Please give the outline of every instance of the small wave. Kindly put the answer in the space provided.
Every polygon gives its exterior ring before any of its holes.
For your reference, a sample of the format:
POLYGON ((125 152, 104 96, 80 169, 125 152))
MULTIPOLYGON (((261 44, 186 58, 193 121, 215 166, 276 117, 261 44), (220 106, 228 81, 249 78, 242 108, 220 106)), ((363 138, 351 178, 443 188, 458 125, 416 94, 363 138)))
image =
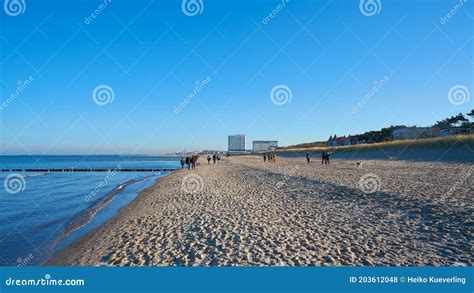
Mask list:
POLYGON ((155 177, 154 175, 150 175, 145 177, 129 180, 116 186, 115 188, 104 196, 100 198, 93 203, 85 210, 77 214, 71 218, 65 226, 64 234, 51 245, 54 246, 61 241, 70 235, 74 232, 80 229, 91 222, 94 218, 96 214, 110 203, 115 197, 115 196, 125 188, 130 185, 155 177))
POLYGON ((47 173, 36 173, 32 174, 27 174, 23 176, 25 177, 32 177, 45 176, 49 174, 47 173))

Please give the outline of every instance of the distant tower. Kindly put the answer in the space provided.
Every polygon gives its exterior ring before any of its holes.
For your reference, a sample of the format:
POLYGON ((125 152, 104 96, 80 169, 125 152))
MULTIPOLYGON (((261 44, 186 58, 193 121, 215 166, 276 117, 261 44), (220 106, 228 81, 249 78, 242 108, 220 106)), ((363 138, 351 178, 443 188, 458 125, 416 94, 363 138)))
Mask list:
POLYGON ((229 135, 228 138, 228 151, 245 151, 245 134, 238 134, 234 135, 229 135))

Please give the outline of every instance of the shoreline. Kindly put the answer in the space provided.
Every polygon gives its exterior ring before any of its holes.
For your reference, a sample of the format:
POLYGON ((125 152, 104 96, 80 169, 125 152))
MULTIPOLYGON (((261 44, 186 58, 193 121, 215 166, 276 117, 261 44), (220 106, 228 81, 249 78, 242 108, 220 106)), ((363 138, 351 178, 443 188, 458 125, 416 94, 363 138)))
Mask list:
POLYGON ((469 195, 473 188, 468 178, 463 187, 454 179, 445 176, 473 171, 471 164, 447 164, 441 168, 434 163, 379 160, 365 161, 363 170, 356 169, 352 160, 336 160, 324 168, 317 161, 307 164, 300 158, 277 158, 277 162, 263 164, 259 156, 225 157, 220 164, 208 166, 203 160, 195 171, 175 171, 156 180, 154 184, 142 191, 128 204, 120 209, 115 216, 97 228, 56 252, 44 265, 49 266, 88 266, 105 265, 132 266, 271 265, 303 266, 308 265, 328 266, 343 265, 355 266, 368 265, 472 265, 465 238, 471 228, 463 223, 473 205, 469 195), (362 194, 358 188, 360 176, 372 172, 381 176, 383 189, 372 194, 362 194), (182 190, 182 180, 189 174, 202 178, 202 191, 189 195, 182 190), (453 185, 458 189, 456 197, 448 201, 439 199, 441 192, 447 193, 453 185), (442 182, 443 190, 437 184, 438 177, 450 182, 442 182), (433 239, 426 239, 426 231, 431 231, 433 239), (454 231, 460 231, 454 239, 451 235, 454 231), (341 171, 346 172, 346 176, 337 175, 341 171), (443 225, 456 228, 445 230, 443 225), (446 241, 455 242, 448 245, 446 241))
MULTIPOLYGON (((71 249, 76 246, 90 238, 94 236, 98 231, 111 222, 115 220, 122 213, 126 213, 126 209, 130 208, 139 197, 148 190, 156 188, 158 181, 171 175, 175 172, 179 172, 180 170, 170 171, 168 174, 161 176, 155 180, 151 186, 149 186, 138 192, 136 196, 128 203, 117 209, 113 216, 106 220, 90 231, 74 239, 68 244, 60 248, 53 253, 51 257, 39 264, 39 265, 43 266, 47 266, 51 265, 50 262, 64 251, 71 249)), ((92 217, 91 221, 80 228, 59 241, 57 245, 61 246, 61 243, 68 240, 67 238, 72 236, 75 232, 79 231, 88 225, 95 219, 92 217)), ((101 209, 106 208, 110 202, 101 209)), ((127 182, 121 183, 123 184, 127 182)), ((100 213, 100 211, 97 212, 100 213)))

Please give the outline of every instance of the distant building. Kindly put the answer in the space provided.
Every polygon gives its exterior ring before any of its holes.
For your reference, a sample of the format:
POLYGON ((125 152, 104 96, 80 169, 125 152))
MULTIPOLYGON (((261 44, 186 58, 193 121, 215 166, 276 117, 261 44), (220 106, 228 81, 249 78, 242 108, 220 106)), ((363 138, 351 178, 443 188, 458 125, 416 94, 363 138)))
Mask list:
POLYGON ((345 140, 344 145, 354 145, 358 144, 358 138, 359 137, 355 136, 348 135, 345 140))
POLYGON ((354 145, 358 144, 358 140, 357 136, 350 136, 352 135, 337 137, 335 134, 334 136, 330 136, 327 142, 326 143, 327 146, 339 146, 350 145, 354 145))
POLYGON ((450 134, 445 134, 439 128, 427 127, 408 127, 406 128, 394 129, 392 135, 394 140, 413 139, 434 137, 448 135, 450 134))
POLYGON ((255 152, 259 151, 276 150, 278 146, 278 142, 276 141, 253 141, 253 151, 255 152))
POLYGON ((337 146, 338 144, 337 137, 335 134, 334 136, 330 136, 326 143, 327 146, 337 146))
POLYGON ((413 139, 424 138, 438 137, 454 135, 471 133, 471 131, 458 127, 447 128, 443 129, 438 127, 407 127, 393 130, 392 134, 393 140, 413 139))
POLYGON ((235 135, 229 135, 228 138, 228 151, 245 151, 245 135, 243 134, 237 134, 235 135))

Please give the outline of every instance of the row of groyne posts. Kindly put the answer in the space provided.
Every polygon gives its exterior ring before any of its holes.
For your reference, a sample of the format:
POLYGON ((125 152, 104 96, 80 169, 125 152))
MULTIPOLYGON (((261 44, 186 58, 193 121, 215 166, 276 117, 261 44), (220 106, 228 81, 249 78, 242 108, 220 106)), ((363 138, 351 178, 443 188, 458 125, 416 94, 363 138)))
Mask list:
POLYGON ((178 168, 151 168, 147 169, 139 168, 117 168, 113 169, 101 168, 64 168, 56 169, 58 168, 50 169, 33 169, 30 168, 26 169, 0 169, 0 172, 40 172, 44 173, 55 172, 169 172, 178 170, 178 168))

